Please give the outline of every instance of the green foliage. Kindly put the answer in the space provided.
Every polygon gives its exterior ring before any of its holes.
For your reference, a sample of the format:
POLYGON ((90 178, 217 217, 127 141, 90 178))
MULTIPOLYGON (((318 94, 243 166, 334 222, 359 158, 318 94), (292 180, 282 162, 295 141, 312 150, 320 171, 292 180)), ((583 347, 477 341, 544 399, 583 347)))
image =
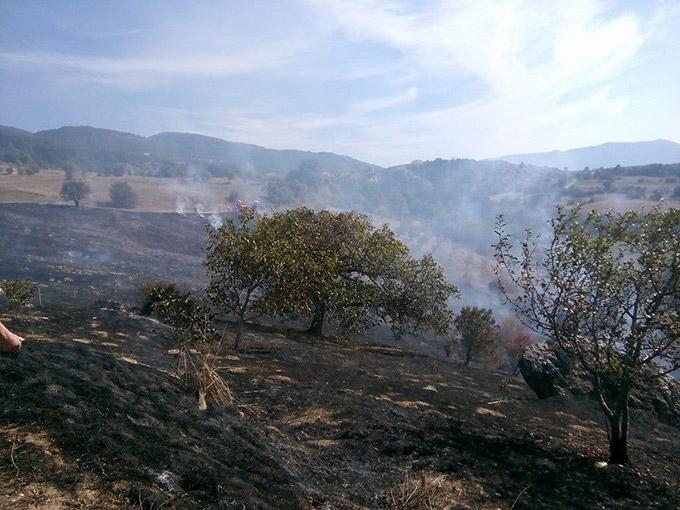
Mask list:
POLYGON ((366 216, 352 212, 333 213, 328 211, 315 212, 304 207, 276 215, 272 219, 279 237, 287 240, 288 257, 293 263, 288 277, 280 280, 277 295, 294 297, 284 304, 293 304, 293 309, 276 306, 280 311, 311 317, 310 331, 321 335, 324 322, 327 318, 343 330, 360 331, 384 322, 389 323, 397 336, 429 329, 442 334, 448 330, 451 318, 447 303, 448 298, 458 293, 456 287, 446 281, 442 270, 429 255, 418 261, 411 257, 408 249, 387 226, 375 229, 366 216))
POLYGON ((80 206, 80 201, 87 197, 91 192, 89 186, 83 181, 68 180, 64 182, 60 191, 60 195, 63 200, 73 201, 76 208, 80 206))
POLYGON ((136 193, 128 183, 124 182, 116 182, 111 185, 109 192, 112 206, 118 208, 130 209, 136 206, 138 198, 136 193))
POLYGON ((680 210, 616 213, 583 213, 579 208, 568 210, 559 207, 552 223, 553 236, 547 246, 538 245, 535 236, 528 231, 518 254, 514 251, 510 236, 506 234, 502 217, 498 225, 499 242, 495 245, 500 288, 517 311, 535 330, 551 339, 571 355, 578 364, 592 379, 598 401, 610 424, 611 462, 627 462, 628 401, 631 388, 644 388, 650 380, 680 366, 680 210))
POLYGON ((144 315, 149 315, 156 310, 154 308, 157 303, 177 297, 181 294, 174 284, 166 282, 154 282, 143 285, 140 290, 141 304, 140 312, 144 315))
POLYGON ((293 247, 286 245, 290 240, 275 233, 272 219, 265 217, 258 218, 252 209, 246 208, 241 210, 238 221, 227 220, 218 228, 207 226, 208 238, 205 264, 210 275, 210 280, 207 290, 208 297, 215 306, 224 312, 235 315, 237 319, 237 331, 235 343, 237 349, 245 322, 256 318, 264 312, 274 313, 280 309, 291 309, 293 296, 287 296, 279 290, 281 280, 293 277, 294 259, 290 257, 293 247))
POLYGON ((271 178, 264 187, 266 201, 276 207, 296 205, 301 203, 304 196, 307 192, 306 186, 300 182, 287 178, 271 178))
POLYGON ((24 307, 30 305, 33 300, 38 289, 38 285, 36 283, 26 280, 4 280, 0 282, 0 288, 8 301, 15 307, 24 307))
POLYGON ((396 334, 413 333, 427 328, 442 333, 448 330, 451 318, 447 305, 448 298, 457 293, 457 289, 446 281, 442 270, 429 255, 418 261, 411 257, 406 246, 398 240, 386 226, 376 230, 365 217, 356 213, 334 213, 300 208, 266 217, 256 217, 252 211, 243 212, 238 222, 226 221, 218 230, 209 226, 206 264, 211 276, 208 294, 213 302, 222 309, 237 316, 240 327, 245 321, 263 313, 311 318, 311 331, 320 334, 327 318, 343 330, 358 331, 383 322, 389 322, 396 334))
POLYGON ((466 366, 473 360, 489 362, 496 358, 500 344, 499 329, 495 322, 491 309, 464 306, 456 316, 454 320, 459 336, 458 340, 461 350, 461 354, 463 361, 466 366))
POLYGON ((146 314, 155 313, 168 322, 180 340, 180 346, 205 341, 216 335, 213 325, 213 318, 207 306, 198 301, 188 292, 180 291, 172 284, 160 282, 146 285, 141 289, 142 301, 141 313, 146 314))

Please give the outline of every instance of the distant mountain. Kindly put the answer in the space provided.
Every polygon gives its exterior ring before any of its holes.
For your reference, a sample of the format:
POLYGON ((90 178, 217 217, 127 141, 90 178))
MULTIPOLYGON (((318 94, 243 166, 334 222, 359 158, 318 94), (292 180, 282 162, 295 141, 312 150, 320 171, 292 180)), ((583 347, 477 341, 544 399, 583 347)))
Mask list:
POLYGON ((39 162, 47 165, 60 164, 73 156, 73 152, 59 144, 47 140, 36 138, 31 132, 11 127, 4 126, 0 126, 0 161, 15 162, 31 160, 39 162))
POLYGON ((44 164, 58 165, 70 161, 90 170, 109 170, 117 166, 130 165, 142 171, 151 172, 158 168, 187 163, 216 164, 235 170, 284 173, 298 168, 303 161, 310 160, 316 161, 321 169, 345 171, 379 168, 351 157, 325 152, 269 149, 251 144, 237 143, 203 135, 184 133, 163 133, 147 137, 106 129, 81 126, 77 127, 65 127, 33 133, 9 127, 0 127, 0 156, 9 155, 8 160, 24 161, 29 158, 44 164))
POLYGON ((509 155, 493 158, 515 163, 521 163, 558 168, 567 168, 571 170, 581 170, 587 166, 591 168, 644 165, 656 163, 668 164, 680 162, 680 144, 666 140, 654 140, 654 141, 611 143, 562 151, 555 150, 550 152, 509 155))

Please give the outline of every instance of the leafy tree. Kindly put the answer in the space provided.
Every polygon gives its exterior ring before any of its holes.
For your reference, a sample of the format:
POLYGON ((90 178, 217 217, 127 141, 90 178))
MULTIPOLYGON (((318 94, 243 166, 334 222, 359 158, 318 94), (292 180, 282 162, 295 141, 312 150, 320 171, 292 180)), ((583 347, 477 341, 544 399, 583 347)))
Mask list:
POLYGON ((141 303, 140 312, 143 315, 149 315, 155 311, 156 305, 157 303, 170 300, 178 297, 181 293, 175 285, 167 282, 160 281, 158 282, 153 282, 143 285, 140 290, 141 303))
POLYGON ((583 214, 579 207, 568 211, 560 207, 551 223, 553 232, 547 247, 539 247, 535 236, 529 231, 523 240, 519 254, 515 252, 510 237, 506 234, 504 221, 500 217, 497 232, 499 239, 495 247, 499 284, 510 303, 533 329, 549 338, 570 355, 591 380, 595 397, 608 421, 611 462, 619 464, 628 462, 629 396, 633 388, 643 389, 655 379, 680 367, 680 210, 617 213, 613 212, 583 214))
POLYGON ((286 246, 292 250, 286 257, 295 263, 288 276, 279 280, 277 293, 292 298, 287 302, 294 307, 276 306, 280 311, 311 317, 309 332, 321 336, 326 321, 330 318, 341 330, 360 331, 382 322, 390 324, 396 336, 430 329, 442 334, 448 331, 452 317, 446 301, 458 293, 457 288, 447 282, 440 266, 429 255, 418 261, 410 256, 408 249, 387 226, 375 229, 366 216, 352 212, 336 213, 299 208, 275 215, 272 220, 278 235, 289 240, 286 246))
POLYGON ((110 187, 109 192, 112 206, 118 208, 130 209, 136 206, 138 199, 137 195, 131 186, 125 182, 115 182, 110 187))
POLYGON ((499 345, 499 330, 496 324, 491 310, 480 308, 475 306, 471 307, 465 306, 461 310, 456 316, 454 320, 458 332, 462 358, 466 367, 472 360, 479 360, 487 362, 496 357, 499 345))
POLYGON ((354 213, 334 213, 301 208, 258 218, 251 210, 244 211, 238 222, 227 221, 219 228, 209 228, 206 265, 210 274, 209 297, 221 309, 237 316, 237 341, 245 322, 265 313, 310 318, 310 333, 321 335, 325 324, 329 319, 342 329, 357 331, 384 322, 389 323, 396 334, 413 333, 427 328, 443 334, 448 330, 451 318, 447 303, 448 298, 457 293, 457 289, 447 282, 440 267, 429 256, 417 261, 410 256, 408 250, 387 227, 375 229, 365 216, 354 213))
POLYGON ((272 308, 274 304, 286 308, 291 308, 284 294, 280 293, 276 294, 276 301, 272 298, 279 275, 286 270, 288 260, 283 245, 286 240, 272 235, 271 220, 265 217, 258 219, 252 209, 242 209, 238 221, 226 220, 218 229, 208 225, 208 239, 205 263, 210 275, 210 280, 207 292, 210 299, 221 310, 236 315, 237 323, 237 330, 234 347, 238 348, 245 322, 253 320, 272 308))
POLYGON ((273 178, 268 181, 264 187, 266 201, 276 207, 290 205, 299 204, 307 193, 306 186, 301 182, 290 179, 273 178))
POLYGON ((63 200, 73 201, 75 206, 76 207, 80 207, 80 201, 87 197, 92 192, 86 183, 82 181, 69 180, 64 182, 60 191, 60 195, 63 200))

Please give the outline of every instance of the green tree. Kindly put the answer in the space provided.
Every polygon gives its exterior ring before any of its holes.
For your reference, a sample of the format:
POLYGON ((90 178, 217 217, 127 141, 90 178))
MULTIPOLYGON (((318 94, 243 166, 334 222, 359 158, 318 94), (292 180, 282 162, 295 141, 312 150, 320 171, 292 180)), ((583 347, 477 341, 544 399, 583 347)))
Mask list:
POLYGON ((493 312, 489 309, 483 309, 475 306, 471 307, 465 306, 461 310, 456 316, 454 320, 458 333, 458 339, 464 364, 468 366, 471 361, 475 360, 479 360, 487 362, 492 360, 496 357, 500 343, 499 330, 493 317, 493 312))
POLYGON ((258 317, 268 311, 272 311, 275 304, 284 308, 291 308, 286 296, 279 292, 273 300, 279 275, 286 270, 289 261, 286 257, 286 252, 292 251, 284 249, 285 239, 276 237, 272 232, 270 219, 266 217, 257 218, 253 209, 241 209, 239 221, 227 220, 218 228, 208 226, 208 239, 205 264, 210 275, 210 280, 207 291, 209 299, 221 310, 236 316, 237 328, 234 347, 238 349, 245 323, 258 317))
POLYGON ((396 336, 430 329, 442 334, 448 330, 452 318, 446 301, 458 293, 457 288, 446 281, 441 268, 429 255, 418 261, 411 256, 408 249, 387 226, 375 228, 365 216, 352 212, 336 213, 299 208, 275 215, 272 219, 274 228, 280 237, 288 239, 287 248, 292 250, 286 258, 294 262, 290 275, 279 280, 277 295, 292 296, 286 304, 293 304, 292 310, 277 306, 281 311, 310 317, 310 332, 320 336, 328 318, 343 330, 360 331, 382 322, 390 324, 396 336))
POLYGON ((220 309, 237 317, 237 340, 245 322, 265 313, 310 318, 310 333, 321 335, 328 319, 344 330, 358 331, 382 322, 389 323, 396 334, 413 333, 427 329, 444 334, 448 329, 452 318, 446 301, 457 292, 457 288, 447 282, 440 267, 428 256, 420 260, 413 259, 406 248, 387 227, 375 229, 365 216, 354 213, 334 213, 301 208, 257 218, 251 210, 243 212, 238 222, 228 221, 218 229, 209 227, 206 265, 210 274, 209 297, 220 309))
POLYGON ((114 182, 110 187, 109 192, 112 206, 116 208, 132 209, 136 206, 138 199, 137 195, 131 186, 131 185, 125 182, 114 182))
POLYGON ((643 389, 655 379, 680 367, 680 210, 616 213, 612 212, 583 214, 579 207, 568 211, 560 207, 552 223, 553 235, 546 246, 540 246, 532 233, 528 231, 517 254, 500 217, 497 230, 499 240, 495 247, 499 284, 508 300, 529 325, 568 353, 591 380, 595 396, 609 423, 610 462, 619 464, 628 462, 629 396, 633 388, 643 389))
POLYGON ((60 191, 60 195, 63 200, 73 201, 75 206, 76 207, 80 207, 80 201, 87 197, 91 191, 88 185, 82 181, 69 180, 64 182, 60 191))

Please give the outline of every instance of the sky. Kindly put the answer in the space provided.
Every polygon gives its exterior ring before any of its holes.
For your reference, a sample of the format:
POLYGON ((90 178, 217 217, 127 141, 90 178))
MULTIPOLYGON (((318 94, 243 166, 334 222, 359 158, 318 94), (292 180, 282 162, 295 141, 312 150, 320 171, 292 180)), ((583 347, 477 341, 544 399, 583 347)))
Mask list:
POLYGON ((594 145, 606 142, 680 138, 680 0, 496 0, 406 1, 372 0, 118 1, 0 0, 0 123, 34 131, 68 125, 89 125, 149 135, 165 131, 191 132, 270 147, 336 152, 381 165, 405 163, 415 159, 466 157, 478 158, 594 145))

